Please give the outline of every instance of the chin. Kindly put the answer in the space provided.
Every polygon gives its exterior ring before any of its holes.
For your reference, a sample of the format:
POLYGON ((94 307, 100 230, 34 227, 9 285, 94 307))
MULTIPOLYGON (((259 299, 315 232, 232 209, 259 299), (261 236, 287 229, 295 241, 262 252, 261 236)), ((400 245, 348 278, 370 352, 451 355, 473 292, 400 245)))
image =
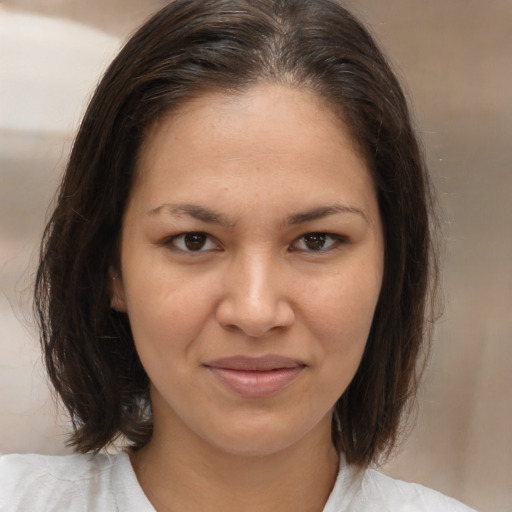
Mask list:
POLYGON ((217 443, 217 449, 218 449, 228 455, 240 457, 252 457, 256 458, 263 457, 267 457, 281 453, 287 450, 294 444, 293 440, 287 439, 262 439, 262 435, 256 435, 248 439, 242 439, 238 438, 229 443, 217 443))
POLYGON ((287 424, 262 420, 262 418, 252 418, 252 421, 246 421, 238 424, 228 432, 224 429, 220 429, 214 437, 212 431, 209 432, 207 442, 226 454, 249 457, 266 457, 287 451, 294 448, 305 447, 310 444, 318 447, 319 440, 331 442, 331 423, 329 418, 316 424, 308 425, 302 424, 302 428, 297 429, 296 424, 287 424))

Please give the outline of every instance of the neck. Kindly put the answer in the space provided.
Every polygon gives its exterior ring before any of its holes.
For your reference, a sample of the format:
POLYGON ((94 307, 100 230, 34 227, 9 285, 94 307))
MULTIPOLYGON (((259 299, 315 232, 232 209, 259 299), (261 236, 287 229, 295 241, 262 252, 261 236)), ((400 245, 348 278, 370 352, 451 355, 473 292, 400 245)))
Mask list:
MULTIPOLYGON (((330 430, 319 427, 298 444, 268 455, 248 455, 229 453, 217 449, 189 432, 185 433, 174 430, 172 437, 160 432, 156 428, 153 437, 148 445, 131 456, 132 463, 142 488, 158 512, 207 510, 211 512, 228 512, 233 511, 284 512, 300 510, 311 512, 321 512, 333 487, 338 468, 338 455, 330 439, 330 430)), ((330 418, 326 417, 325 424, 330 423, 330 418)))

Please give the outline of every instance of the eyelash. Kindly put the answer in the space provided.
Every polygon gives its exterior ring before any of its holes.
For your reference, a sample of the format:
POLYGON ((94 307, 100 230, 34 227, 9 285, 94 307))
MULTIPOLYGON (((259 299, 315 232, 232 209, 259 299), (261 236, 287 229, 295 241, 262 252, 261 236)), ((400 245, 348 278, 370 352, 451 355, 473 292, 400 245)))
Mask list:
POLYGON ((302 250, 307 252, 316 253, 324 253, 337 248, 340 244, 348 242, 346 238, 342 236, 330 233, 322 232, 311 232, 303 235, 296 239, 292 247, 298 243, 304 240, 303 245, 308 244, 305 241, 306 237, 310 237, 310 242, 316 243, 317 241, 324 242, 331 241, 327 247, 321 247, 317 249, 313 249, 310 247, 307 249, 304 248, 300 249, 293 249, 296 250, 302 250))
POLYGON ((219 250, 219 245, 214 243, 212 237, 206 233, 202 232, 186 232, 170 237, 165 243, 165 245, 172 245, 176 250, 181 251, 187 253, 197 253, 206 252, 202 246, 197 250, 191 250, 185 246, 186 247, 178 247, 176 243, 182 242, 182 246, 186 244, 186 237, 205 237, 206 243, 214 244, 215 248, 208 248, 207 250, 219 250))
MULTIPOLYGON (((336 234, 321 232, 309 232, 295 239, 290 249, 293 251, 302 251, 310 253, 325 253, 336 248, 341 244, 347 243, 347 238, 336 234), (325 248, 321 247, 317 249, 307 248, 296 248, 295 246, 300 242, 305 246, 308 242, 305 242, 306 237, 310 237, 309 241, 315 243, 319 241, 324 242, 330 241, 329 245, 325 248)), ((185 232, 171 237, 165 240, 164 245, 171 245, 176 250, 191 254, 207 252, 220 249, 219 244, 215 243, 214 238, 206 232, 185 232), (186 246, 186 237, 191 237, 192 239, 188 241, 194 243, 200 242, 197 237, 204 237, 205 242, 197 250, 193 250, 186 246), (215 246, 204 249, 205 244, 211 244, 215 246), (184 247, 178 247, 179 242, 184 247), (195 236, 196 240, 193 239, 195 236)))

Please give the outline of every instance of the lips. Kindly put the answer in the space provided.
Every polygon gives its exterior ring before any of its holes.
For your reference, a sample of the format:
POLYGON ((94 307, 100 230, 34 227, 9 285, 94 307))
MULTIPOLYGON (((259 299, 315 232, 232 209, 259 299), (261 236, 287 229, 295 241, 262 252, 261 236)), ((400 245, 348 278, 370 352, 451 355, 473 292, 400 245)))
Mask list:
POLYGON ((232 392, 247 398, 261 398, 273 395, 284 389, 294 382, 299 375, 307 368, 304 363, 285 357, 272 355, 267 357, 254 358, 238 356, 214 360, 204 365, 221 384, 232 392))

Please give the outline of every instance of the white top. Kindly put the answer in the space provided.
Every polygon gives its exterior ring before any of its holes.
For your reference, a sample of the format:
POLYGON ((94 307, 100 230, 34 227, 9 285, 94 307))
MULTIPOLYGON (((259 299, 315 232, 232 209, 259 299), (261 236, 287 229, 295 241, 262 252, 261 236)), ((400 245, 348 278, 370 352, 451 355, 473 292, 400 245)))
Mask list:
MULTIPOLYGON (((122 452, 115 455, 80 455, 58 456, 28 455, 0 455, 0 511, 5 512, 114 512, 156 512, 140 487, 127 454, 122 452)), ((322 512, 471 512, 470 508, 437 492, 422 486, 393 479, 373 470, 368 470, 356 477, 354 468, 342 464, 333 490, 322 512)))

